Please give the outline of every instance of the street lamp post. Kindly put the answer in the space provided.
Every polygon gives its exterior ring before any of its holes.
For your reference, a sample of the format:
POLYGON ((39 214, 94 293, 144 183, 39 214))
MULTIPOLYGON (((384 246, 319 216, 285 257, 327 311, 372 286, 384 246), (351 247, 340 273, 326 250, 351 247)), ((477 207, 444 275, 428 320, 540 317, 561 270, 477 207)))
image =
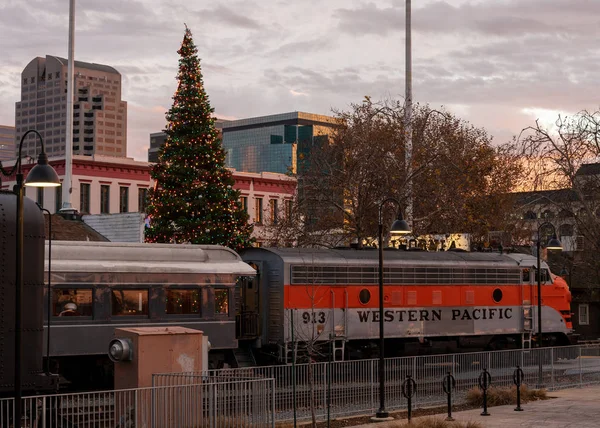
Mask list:
POLYGON ((541 274, 541 231, 543 227, 552 227, 552 236, 549 240, 546 246, 546 250, 562 250, 562 245, 556 236, 556 230, 550 222, 544 222, 538 227, 537 232, 537 290, 538 296, 537 301, 538 309, 537 313, 538 317, 538 347, 542 347, 542 297, 541 274))
POLYGON ((46 213, 48 216, 48 262, 47 303, 47 341, 46 364, 46 375, 50 375, 50 331, 51 323, 52 303, 51 280, 51 265, 52 257, 51 259, 52 243, 52 219, 51 214, 49 210, 36 203, 41 211, 46 213))
MULTIPOLYGON (((384 292, 383 269, 383 208, 386 203, 393 202, 400 207, 400 203, 395 198, 387 198, 381 202, 379 207, 378 236, 379 270, 379 337, 380 341, 379 348, 379 385, 380 405, 379 409, 376 413, 375 419, 383 419, 388 418, 389 414, 385 408, 385 373, 384 366, 385 362, 384 357, 384 292)), ((403 218, 401 209, 399 209, 397 218, 392 225, 390 229, 390 234, 397 235, 403 235, 411 232, 409 225, 403 218)))
MULTIPOLYGON (((537 228, 537 273, 537 298, 538 338, 538 348, 542 348, 542 301, 541 270, 541 231, 543 227, 552 227, 552 236, 546 244, 546 250, 562 250, 562 245, 556 236, 556 228, 549 222, 544 222, 537 228)), ((543 373, 542 356, 541 351, 538 351, 539 366, 538 381, 538 387, 542 388, 543 373)))
POLYGON ((17 225, 16 248, 15 329, 15 343, 14 378, 15 385, 14 402, 14 427, 20 427, 22 390, 21 374, 22 345, 21 341, 22 333, 22 294, 24 265, 23 267, 24 247, 24 185, 35 187, 60 187, 60 181, 56 172, 48 163, 48 158, 45 152, 43 140, 40 134, 35 130, 28 130, 22 136, 19 144, 17 160, 11 172, 5 175, 13 175, 16 168, 16 185, 13 191, 17 197, 17 225), (21 153, 24 140, 31 133, 36 134, 40 141, 42 149, 38 157, 38 163, 29 172, 25 183, 21 167, 21 153))

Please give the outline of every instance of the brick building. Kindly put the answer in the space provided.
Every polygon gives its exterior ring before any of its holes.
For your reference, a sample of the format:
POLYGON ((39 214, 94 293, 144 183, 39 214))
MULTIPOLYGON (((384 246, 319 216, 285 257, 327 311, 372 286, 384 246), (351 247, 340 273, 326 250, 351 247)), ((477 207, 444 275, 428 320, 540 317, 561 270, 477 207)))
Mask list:
MULTIPOLYGON (((144 214, 147 194, 153 183, 150 177, 151 166, 148 162, 138 161, 128 158, 120 158, 104 156, 90 156, 73 155, 71 205, 83 216, 83 220, 109 239, 117 241, 126 238, 126 242, 139 241, 143 233, 144 214), (125 234, 135 228, 130 237, 125 234)), ((233 170, 234 188, 241 191, 241 202, 249 214, 249 221, 255 225, 254 235, 259 245, 266 239, 263 230, 265 225, 288 210, 296 190, 296 180, 284 174, 270 173, 246 173, 233 170)), ((26 196, 37 202, 52 213, 59 211, 61 206, 63 187, 53 188, 36 188, 26 187, 26 196)), ((65 158, 54 158, 49 160, 62 180, 65 173, 65 158)), ((12 177, 1 182, 1 189, 8 190, 16 183, 12 177)), ((24 177, 35 163, 33 162, 23 164, 24 177)))

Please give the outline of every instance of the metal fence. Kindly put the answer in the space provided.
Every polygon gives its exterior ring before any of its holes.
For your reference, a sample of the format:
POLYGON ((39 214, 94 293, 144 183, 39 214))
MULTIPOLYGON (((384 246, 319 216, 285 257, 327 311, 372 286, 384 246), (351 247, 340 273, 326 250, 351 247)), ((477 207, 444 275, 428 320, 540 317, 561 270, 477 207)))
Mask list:
MULTIPOLYGON (((468 391, 477 386, 479 376, 485 367, 491 373, 493 386, 509 387, 513 385, 513 373, 518 364, 524 372, 523 382, 531 388, 542 387, 549 390, 554 390, 596 383, 600 383, 600 345, 517 350, 391 358, 385 360, 385 382, 386 406, 388 411, 406 409, 406 401, 401 392, 401 385, 408 373, 417 383, 416 396, 412 398, 413 407, 443 405, 447 400, 442 383, 444 376, 449 372, 456 378, 456 389, 453 394, 455 404, 464 402, 468 391)), ((275 380, 274 406, 276 421, 292 421, 295 410, 298 421, 310 418, 311 400, 318 418, 324 418, 329 411, 331 417, 338 417, 374 413, 379 405, 379 394, 378 359, 353 361, 228 369, 200 373, 189 373, 182 375, 159 374, 154 376, 154 385, 167 385, 176 383, 187 376, 192 379, 197 376, 232 378, 271 378, 275 380)))
MULTIPOLYGON (((23 398, 23 416, 21 424, 22 428, 70 428, 79 427, 102 428, 221 428, 274 427, 274 379, 255 379, 233 380, 213 376, 209 379, 181 379, 177 385, 98 392, 50 395, 23 398)), ((2 399, 0 403, 0 427, 13 427, 14 399, 2 399)))
MULTIPOLYGON (((320 420, 326 416, 337 417, 374 413, 379 405, 378 359, 367 360, 229 369, 199 373, 167 374, 153 375, 153 387, 102 392, 37 396, 24 398, 22 428, 69 428, 73 427, 108 428, 220 428, 273 427, 276 421, 292 421, 295 412, 298 420, 311 418, 311 403, 320 420)), ((456 378, 455 404, 463 402, 468 391, 476 386, 481 371, 486 368, 492 376, 492 386, 512 386, 514 370, 518 364, 524 372, 524 383, 534 388, 542 387, 553 390, 600 383, 600 345, 594 345, 427 356, 391 358, 385 360, 385 380, 386 406, 389 411, 406 409, 406 401, 401 392, 401 385, 408 374, 417 382, 417 394, 412 400, 414 408, 444 404, 446 399, 441 383, 448 371, 456 378)), ((0 399, 0 427, 13 427, 13 399, 0 399)))

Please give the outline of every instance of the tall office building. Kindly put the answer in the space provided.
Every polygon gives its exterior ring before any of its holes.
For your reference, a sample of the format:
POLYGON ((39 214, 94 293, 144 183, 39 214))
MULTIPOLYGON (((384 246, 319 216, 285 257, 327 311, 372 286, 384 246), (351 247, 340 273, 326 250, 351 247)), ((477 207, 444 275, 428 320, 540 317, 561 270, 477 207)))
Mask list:
MULTIPOLYGON (((158 153, 160 148, 165 142, 167 137, 165 132, 161 131, 162 132, 158 132, 150 134, 150 143, 148 151, 148 162, 154 163, 158 162, 158 153)), ((220 119, 216 118, 215 122, 215 126, 218 132, 219 137, 222 137, 222 130, 223 124, 228 120, 220 119)))
POLYGON ((223 124, 223 145, 227 153, 227 166, 245 172, 301 173, 303 160, 307 159, 312 147, 327 141, 328 137, 336 127, 337 119, 329 116, 298 112, 287 113, 230 121, 223 124))
POLYGON ((15 127, 12 126, 0 125, 0 161, 4 161, 11 160, 16 158, 15 153, 15 127))
MULTIPOLYGON (((111 66, 75 61, 75 75, 73 101, 73 155, 101 155, 125 157, 127 145, 127 103, 121 100, 121 74, 111 66)), ((35 129, 42 135, 48 156, 65 156, 67 92, 67 59, 47 55, 46 57, 36 57, 26 66, 21 75, 21 101, 16 103, 16 142, 29 129, 35 129)), ((34 156, 40 151, 35 135, 29 135, 24 143, 22 154, 34 156)))

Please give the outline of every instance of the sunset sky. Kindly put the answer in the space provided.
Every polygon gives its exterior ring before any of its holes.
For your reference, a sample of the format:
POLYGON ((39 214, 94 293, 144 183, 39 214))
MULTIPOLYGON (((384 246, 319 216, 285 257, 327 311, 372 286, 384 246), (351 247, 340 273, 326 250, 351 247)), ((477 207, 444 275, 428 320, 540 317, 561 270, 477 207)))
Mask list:
MULTIPOLYGON (((115 66, 123 75, 123 99, 128 101, 128 155, 145 161, 150 133, 162 130, 175 88, 179 49, 186 23, 192 30, 202 63, 206 89, 218 117, 239 118, 294 111, 330 114, 332 108, 345 109, 368 94, 374 99, 404 96, 404 0, 248 0, 244 1, 226 0, 77 0, 75 59, 115 66)), ((488 130, 499 143, 505 141, 538 118, 549 123, 560 113, 573 113, 583 109, 597 109, 600 104, 599 86, 600 66, 600 1, 592 0, 413 0, 413 100, 438 108, 442 105, 457 115, 488 130)), ((3 0, 0 5, 0 124, 14 125, 14 103, 20 99, 20 72, 36 56, 54 55, 67 57, 68 19, 68 0, 3 0)))

